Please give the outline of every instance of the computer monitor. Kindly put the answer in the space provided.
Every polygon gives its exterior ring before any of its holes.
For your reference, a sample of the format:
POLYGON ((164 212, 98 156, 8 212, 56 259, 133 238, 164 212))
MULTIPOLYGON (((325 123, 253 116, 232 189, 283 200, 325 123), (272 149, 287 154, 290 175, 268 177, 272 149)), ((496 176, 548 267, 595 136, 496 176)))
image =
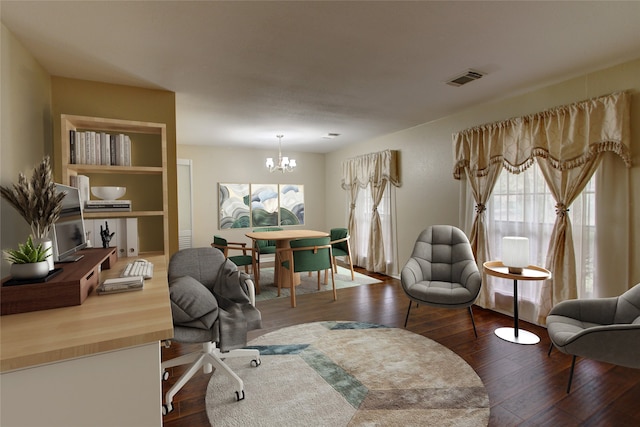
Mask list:
POLYGON ((81 203, 78 188, 55 183, 56 191, 58 193, 64 192, 66 194, 62 201, 62 208, 59 219, 53 224, 53 235, 52 240, 54 252, 54 260, 57 262, 73 262, 80 259, 84 256, 76 253, 87 246, 85 230, 81 203))

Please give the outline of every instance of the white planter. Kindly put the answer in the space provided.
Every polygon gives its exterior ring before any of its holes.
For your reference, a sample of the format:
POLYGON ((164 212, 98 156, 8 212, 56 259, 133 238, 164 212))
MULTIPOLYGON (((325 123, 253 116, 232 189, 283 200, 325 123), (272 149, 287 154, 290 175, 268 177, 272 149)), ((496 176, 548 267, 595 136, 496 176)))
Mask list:
POLYGON ((49 273, 49 263, 46 261, 43 261, 35 263, 15 264, 17 263, 11 264, 10 273, 13 279, 23 280, 38 279, 46 277, 49 273))
POLYGON ((34 238, 33 241, 34 245, 42 244, 42 248, 46 251, 44 252, 49 255, 46 260, 50 271, 54 269, 54 261, 52 245, 52 240, 48 238, 34 238))

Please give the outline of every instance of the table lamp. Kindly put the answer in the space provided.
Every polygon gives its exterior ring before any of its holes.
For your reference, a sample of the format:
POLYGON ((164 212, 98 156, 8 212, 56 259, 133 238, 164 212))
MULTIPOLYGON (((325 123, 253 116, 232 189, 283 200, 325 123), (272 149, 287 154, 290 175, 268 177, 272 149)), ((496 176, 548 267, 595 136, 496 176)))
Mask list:
POLYGON ((523 269, 529 265, 529 238, 508 236, 503 238, 502 251, 503 263, 508 269, 509 273, 514 274, 522 274, 523 269))

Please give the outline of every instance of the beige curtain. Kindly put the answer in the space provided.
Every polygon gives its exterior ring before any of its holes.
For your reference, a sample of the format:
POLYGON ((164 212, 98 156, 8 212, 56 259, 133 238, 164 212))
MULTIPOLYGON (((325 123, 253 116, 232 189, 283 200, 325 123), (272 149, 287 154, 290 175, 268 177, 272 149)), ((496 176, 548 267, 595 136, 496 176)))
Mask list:
MULTIPOLYGON (((541 324, 552 306, 565 299, 575 297, 576 293, 575 264, 571 234, 571 224, 565 214, 572 201, 580 192, 597 167, 601 153, 612 152, 621 157, 627 167, 631 167, 630 140, 630 96, 625 91, 547 110, 540 113, 476 127, 453 135, 455 163, 453 173, 455 179, 460 179, 463 172, 472 181, 480 176, 485 178, 484 189, 490 192, 489 184, 493 175, 499 176, 493 169, 493 165, 500 165, 513 174, 526 170, 537 159, 557 202, 557 215, 546 267, 552 271, 553 278, 543 284, 543 306, 540 311, 541 324)), ((479 224, 472 229, 471 241, 479 242, 476 246, 478 262, 489 254, 481 245, 483 232, 481 218, 479 224)), ((474 188, 474 196, 481 209, 481 197, 476 197, 474 188)))
MULTIPOLYGON (((386 263, 380 219, 377 207, 384 193, 387 182, 396 186, 400 186, 397 163, 397 151, 391 150, 386 150, 381 152, 368 154, 344 161, 342 165, 343 172, 342 177, 342 188, 348 191, 351 199, 349 218, 349 226, 353 241, 357 241, 357 227, 354 215, 356 198, 358 193, 358 189, 365 189, 370 185, 374 205, 372 216, 367 255, 365 268, 370 271, 386 272, 386 263)), ((356 259, 363 255, 356 252, 351 255, 356 259)), ((352 250, 358 251, 357 245, 352 245, 352 250)))
MULTIPOLYGON (((343 162, 342 167, 342 187, 348 191, 349 203, 348 229, 353 243, 358 240, 358 230, 355 212, 356 212, 356 205, 359 189, 360 188, 357 184, 358 180, 358 169, 347 164, 347 162, 343 162), (351 185, 354 181, 356 185, 351 185), (350 183, 346 185, 345 183, 350 183)), ((354 248, 352 248, 352 257, 355 253, 354 248)))
MULTIPOLYGON (((472 190, 473 197, 476 204, 476 213, 473 223, 470 237, 470 241, 478 266, 484 277, 483 266, 484 262, 491 260, 491 256, 489 244, 489 240, 487 236, 486 211, 486 204, 491 194, 502 169, 501 165, 497 163, 493 163, 488 168, 486 174, 477 175, 469 174, 467 177, 472 190)), ((491 299, 491 293, 488 287, 482 287, 478 299, 478 304, 484 307, 488 306, 491 299)))

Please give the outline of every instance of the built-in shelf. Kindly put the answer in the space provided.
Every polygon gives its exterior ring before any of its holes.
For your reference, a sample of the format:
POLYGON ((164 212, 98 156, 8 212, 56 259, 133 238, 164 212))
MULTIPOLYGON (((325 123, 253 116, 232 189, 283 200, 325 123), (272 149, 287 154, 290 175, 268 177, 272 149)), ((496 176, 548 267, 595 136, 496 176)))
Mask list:
POLYGON ((166 125, 159 123, 70 115, 63 114, 61 118, 61 142, 62 176, 63 184, 69 185, 73 175, 87 175, 90 179, 90 185, 106 185, 127 186, 127 193, 124 198, 132 201, 132 212, 85 212, 84 216, 88 219, 113 218, 143 218, 162 217, 161 225, 156 220, 147 227, 140 227, 147 235, 148 242, 141 241, 146 237, 141 235, 140 248, 147 252, 161 252, 167 255, 169 251, 167 172, 166 125), (81 131, 93 131, 127 135, 131 141, 131 166, 84 164, 72 163, 70 136, 72 130, 75 134, 81 131), (162 248, 155 244, 157 235, 162 235, 162 248))

